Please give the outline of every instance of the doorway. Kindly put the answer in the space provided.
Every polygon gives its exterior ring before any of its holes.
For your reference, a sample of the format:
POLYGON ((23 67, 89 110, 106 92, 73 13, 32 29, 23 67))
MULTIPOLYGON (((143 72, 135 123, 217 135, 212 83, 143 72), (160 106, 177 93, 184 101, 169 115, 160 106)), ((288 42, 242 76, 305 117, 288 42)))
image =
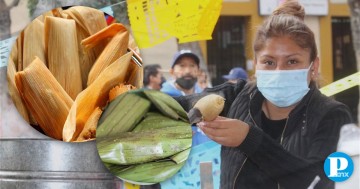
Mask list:
MULTIPOLYGON (((333 69, 334 81, 338 80, 357 72, 356 58, 355 53, 352 42, 351 23, 349 17, 332 17, 332 38, 333 54, 332 52, 333 60, 333 69)), ((358 113, 359 95, 359 85, 346 90, 339 93, 334 96, 336 100, 341 102, 347 105, 350 109, 354 120, 358 122, 357 118, 358 113)))
POLYGON ((223 75, 227 75, 233 67, 241 67, 246 69, 245 45, 245 23, 246 17, 236 16, 220 16, 220 17, 213 31, 212 40, 207 41, 207 54, 208 70, 210 75, 211 81, 213 85, 217 85, 222 83, 225 81, 222 77, 223 75))

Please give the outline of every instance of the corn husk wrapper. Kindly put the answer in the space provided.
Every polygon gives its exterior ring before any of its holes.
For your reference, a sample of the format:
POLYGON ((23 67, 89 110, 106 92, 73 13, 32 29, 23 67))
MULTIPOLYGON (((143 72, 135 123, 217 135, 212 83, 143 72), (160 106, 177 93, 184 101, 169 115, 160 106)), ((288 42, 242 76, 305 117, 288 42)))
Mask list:
MULTIPOLYGON (((83 46, 82 46, 80 42, 78 45, 79 53, 79 57, 81 73, 82 88, 85 89, 87 86, 87 82, 89 73, 99 54, 101 54, 102 51, 97 49, 99 49, 100 48, 96 48, 85 50, 83 46)), ((88 37, 88 32, 78 25, 77 26, 77 37, 78 41, 80 41, 88 37)))
POLYGON ((56 79, 69 95, 73 100, 82 91, 81 72, 80 70, 77 37, 75 21, 71 20, 53 17, 45 17, 45 49, 47 53, 48 61, 48 65, 49 69, 56 79))
POLYGON ((63 127, 71 106, 73 102, 71 98, 61 86, 39 58, 36 57, 34 61, 23 71, 16 73, 15 78, 16 85, 18 89, 21 96, 25 102, 29 111, 30 111, 35 118, 46 135, 56 139, 61 140, 63 127))
POLYGON ((99 76, 102 71, 116 60, 127 52, 129 36, 129 33, 125 27, 121 24, 113 24, 108 27, 102 30, 86 39, 81 42, 87 48, 94 46, 100 41, 110 37, 113 37, 102 52, 91 69, 89 73, 87 85, 89 86, 99 76))
POLYGON ((46 18, 42 15, 39 15, 36 19, 41 22, 44 23, 44 18, 46 18))
POLYGON ((99 11, 99 10, 87 7, 76 6, 64 11, 68 16, 69 19, 73 19, 76 23, 77 37, 79 44, 78 43, 79 54, 79 58, 81 71, 82 85, 83 89, 87 87, 87 82, 89 73, 98 56, 99 56, 105 47, 108 41, 104 40, 94 48, 86 49, 82 46, 80 42, 85 39, 101 30, 107 26, 107 24, 103 12, 99 11))
POLYGON ((23 60, 23 69, 27 67, 34 59, 36 55, 40 60, 46 64, 46 61, 44 47, 45 49, 44 40, 44 25, 40 20, 36 19, 32 22, 32 23, 28 25, 26 29, 24 31, 24 39, 23 60))
POLYGON ((17 49, 17 71, 22 71, 23 69, 23 43, 24 35, 24 31, 22 31, 16 41, 17 49))
POLYGON ((129 43, 128 45, 129 49, 133 50, 139 57, 140 55, 140 50, 137 45, 133 36, 131 35, 129 35, 129 43))
MULTIPOLYGON (((130 65, 129 72, 128 71, 129 77, 128 84, 130 84, 134 86, 139 89, 143 87, 143 76, 144 70, 143 72, 143 67, 139 67, 132 59, 132 64, 130 65)), ((142 62, 142 60, 140 56, 132 49, 129 50, 131 50, 139 61, 142 62)))
POLYGON ((98 106, 90 116, 89 118, 85 124, 84 128, 79 135, 79 136, 76 141, 79 142, 80 142, 95 138, 96 136, 96 130, 98 122, 99 119, 102 113, 102 111, 98 106))
POLYGON ((14 45, 11 51, 11 53, 8 60, 7 75, 8 83, 8 87, 9 93, 12 99, 15 106, 20 114, 24 119, 26 122, 30 123, 30 122, 27 109, 24 103, 16 86, 15 79, 16 70, 16 66, 15 62, 17 62, 17 45, 14 45), (15 59, 16 61, 13 60, 15 59))
POLYGON ((89 35, 93 35, 107 26, 106 20, 103 12, 93 8, 78 6, 74 6, 64 11, 70 18, 75 20, 77 24, 79 24, 84 30, 88 32, 89 35))
POLYGON ((134 53, 130 52, 121 57, 112 64, 105 69, 94 82, 83 91, 79 94, 75 101, 74 105, 77 108, 73 108, 69 115, 64 126, 63 135, 63 140, 68 142, 75 140, 83 129, 85 124, 94 110, 98 107, 104 107, 108 101, 109 95, 109 91, 116 85, 125 81, 128 68, 131 63, 131 57, 134 53))

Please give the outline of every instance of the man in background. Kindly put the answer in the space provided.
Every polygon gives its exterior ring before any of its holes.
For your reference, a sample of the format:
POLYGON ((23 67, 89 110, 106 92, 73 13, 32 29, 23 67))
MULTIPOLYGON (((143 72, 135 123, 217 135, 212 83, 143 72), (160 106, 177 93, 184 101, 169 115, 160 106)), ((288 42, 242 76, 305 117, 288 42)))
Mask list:
POLYGON ((197 83, 197 76, 198 76, 200 60, 198 56, 189 50, 181 50, 175 54, 173 61, 171 62, 171 66, 170 73, 173 79, 169 80, 163 84, 161 91, 169 95, 174 97, 187 95, 196 93, 200 93, 202 90, 197 83))
POLYGON ((149 64, 151 65, 146 65, 144 68, 144 82, 143 80, 144 88, 148 89, 159 90, 160 90, 162 84, 165 80, 161 72, 161 66, 158 64, 149 64))
POLYGON ((240 79, 247 80, 248 78, 247 72, 242 68, 240 67, 236 67, 232 69, 231 69, 228 75, 223 75, 222 77, 228 81, 229 82, 234 83, 238 83, 236 82, 240 79))
POLYGON ((197 81, 200 88, 203 90, 206 88, 211 87, 209 80, 208 75, 206 71, 207 70, 201 69, 199 71, 198 77, 198 81, 197 81))

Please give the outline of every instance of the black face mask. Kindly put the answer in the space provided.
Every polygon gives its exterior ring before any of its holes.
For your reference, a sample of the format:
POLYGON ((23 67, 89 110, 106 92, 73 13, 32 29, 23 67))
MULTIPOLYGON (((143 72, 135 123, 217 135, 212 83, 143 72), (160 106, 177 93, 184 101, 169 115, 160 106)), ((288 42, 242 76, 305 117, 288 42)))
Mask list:
POLYGON ((188 90, 194 87, 197 81, 197 78, 196 77, 188 76, 183 76, 185 77, 181 77, 177 79, 176 78, 176 83, 182 88, 188 90), (189 79, 185 79, 189 77, 190 77, 192 78, 189 79))

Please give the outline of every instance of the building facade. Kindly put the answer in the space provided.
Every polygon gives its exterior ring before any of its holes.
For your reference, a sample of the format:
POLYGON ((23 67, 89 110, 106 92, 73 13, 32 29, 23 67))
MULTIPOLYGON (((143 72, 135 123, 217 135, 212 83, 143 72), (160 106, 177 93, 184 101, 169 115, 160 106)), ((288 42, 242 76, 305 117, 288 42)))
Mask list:
MULTIPOLYGON (((212 82, 213 86, 224 82, 221 76, 227 74, 234 66, 240 66, 244 68, 248 71, 250 76, 254 73, 254 69, 252 65, 253 56, 252 47, 252 42, 254 38, 257 26, 262 23, 271 12, 282 0, 223 0, 221 14, 212 35, 213 40, 203 41, 199 42, 202 54, 212 82)), ((357 69, 354 50, 352 43, 350 20, 350 11, 346 0, 299 0, 300 3, 304 5, 306 14, 305 21, 315 34, 316 41, 320 59, 320 77, 319 82, 321 86, 324 86, 353 73, 357 72, 357 69)), ((177 49, 176 39, 171 39, 165 43, 157 46, 152 49, 145 49, 142 51, 145 62, 150 63, 160 63, 165 70, 169 69, 170 63, 173 55, 177 49)), ((345 91, 335 95, 336 99, 343 102, 349 106, 355 117, 357 117, 357 106, 359 102, 359 92, 358 87, 354 87, 345 91)))

